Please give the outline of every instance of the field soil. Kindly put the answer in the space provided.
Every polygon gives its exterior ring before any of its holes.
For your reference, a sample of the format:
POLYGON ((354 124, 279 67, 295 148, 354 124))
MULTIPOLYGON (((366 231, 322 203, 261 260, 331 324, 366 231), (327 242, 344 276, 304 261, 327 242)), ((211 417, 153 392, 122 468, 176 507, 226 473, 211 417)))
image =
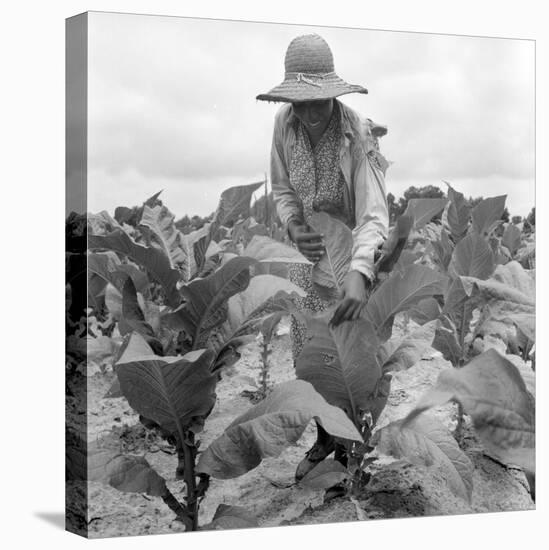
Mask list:
MULTIPOLYGON (((315 440, 315 430, 313 422, 297 444, 286 449, 279 457, 264 460, 259 467, 234 480, 213 480, 200 509, 200 526, 209 523, 219 504, 237 505, 248 509, 256 515, 261 526, 328 523, 389 518, 527 510, 535 508, 523 472, 503 465, 485 455, 471 428, 466 421, 461 445, 474 465, 474 487, 472 501, 468 503, 452 494, 443 475, 434 468, 423 468, 400 461, 381 463, 372 468, 371 479, 359 499, 343 497, 323 503, 324 492, 304 488, 294 483, 294 474, 297 465, 315 440)), ((90 441, 111 430, 120 436, 122 448, 127 452, 142 455, 166 479, 171 490, 177 497, 183 489, 183 482, 175 480, 176 457, 172 450, 160 437, 144 428, 124 398, 104 398, 115 377, 113 371, 101 372, 88 371, 88 431, 90 441)), ((139 494, 123 493, 99 483, 88 483, 89 508, 87 521, 90 537, 104 537, 168 533, 184 531, 182 526, 161 499, 139 494)), ((232 420, 252 406, 248 392, 254 390, 253 382, 258 380, 260 369, 259 343, 253 342, 243 348, 240 361, 225 372, 217 388, 217 402, 200 437, 203 449, 220 434, 232 420)), ((388 403, 379 421, 378 427, 404 417, 421 395, 432 386, 439 372, 450 365, 438 353, 434 352, 411 368, 394 374, 388 403)), ((269 381, 274 384, 295 378, 291 357, 287 318, 279 326, 278 335, 274 338, 269 381)), ((450 430, 455 427, 455 408, 450 405, 433 411, 450 430)))

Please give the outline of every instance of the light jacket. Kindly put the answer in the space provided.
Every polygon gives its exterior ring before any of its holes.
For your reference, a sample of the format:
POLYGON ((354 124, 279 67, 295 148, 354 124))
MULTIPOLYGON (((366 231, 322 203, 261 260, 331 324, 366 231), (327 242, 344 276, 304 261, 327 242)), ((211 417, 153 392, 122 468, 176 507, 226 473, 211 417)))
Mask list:
MULTIPOLYGON (((353 242, 350 269, 358 271, 373 280, 374 253, 379 244, 388 236, 389 218, 384 179, 386 169, 388 164, 379 151, 378 137, 386 134, 386 128, 362 117, 349 107, 336 100, 341 114, 341 125, 342 133, 340 151, 340 165, 346 184, 344 191, 344 206, 354 219, 355 223, 352 229, 353 242)), ((276 113, 271 154, 271 183, 278 214, 282 222, 286 227, 292 218, 304 223, 301 203, 289 181, 289 171, 296 134, 295 130, 297 121, 290 104, 284 104, 276 113)))

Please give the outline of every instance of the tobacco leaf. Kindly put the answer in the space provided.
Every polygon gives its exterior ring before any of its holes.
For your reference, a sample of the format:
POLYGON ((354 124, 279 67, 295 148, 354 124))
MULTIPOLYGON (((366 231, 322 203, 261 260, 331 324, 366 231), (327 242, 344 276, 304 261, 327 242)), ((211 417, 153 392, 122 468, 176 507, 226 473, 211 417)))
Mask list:
POLYGON ((352 252, 352 232, 344 223, 323 212, 316 212, 311 216, 309 224, 315 231, 324 235, 325 252, 319 261, 312 268, 312 282, 317 291, 324 299, 333 301, 341 295, 342 286, 349 269, 352 252))
POLYGON ((379 349, 377 353, 383 372, 394 372, 410 368, 420 361, 426 353, 433 350, 432 344, 434 339, 437 320, 433 320, 413 330, 408 334, 402 338, 388 340, 379 349))
POLYGON ((163 316, 166 322, 172 329, 183 330, 192 338, 193 350, 206 347, 211 331, 223 324, 227 320, 228 310, 228 300, 236 294, 245 290, 250 282, 250 267, 256 262, 252 258, 234 257, 215 272, 205 278, 195 280, 179 289, 185 301, 178 309, 163 316))
POLYGON ((404 215, 412 217, 414 221, 413 225, 413 229, 418 230, 433 219, 437 215, 443 211, 448 201, 446 198, 414 198, 409 200, 404 215))
MULTIPOLYGON (((382 374, 377 357, 379 342, 372 323, 364 319, 343 323, 331 330, 328 326, 329 313, 319 316, 311 316, 307 318, 307 340, 296 361, 296 373, 298 378, 310 382, 314 387, 330 404, 343 409, 352 420, 359 425, 361 411, 367 411, 371 409, 382 374)), ((380 411, 374 411, 373 415, 377 419, 380 411)))
POLYGON ((454 277, 461 276, 470 276, 481 279, 488 279, 493 273, 496 267, 496 264, 493 251, 487 241, 479 233, 470 233, 458 242, 454 250, 452 256, 448 269, 449 274, 454 277))
POLYGON ((309 488, 319 490, 327 489, 343 481, 350 476, 346 468, 338 461, 331 459, 325 459, 316 466, 310 471, 300 480, 300 484, 309 488))
POLYGON ((331 435, 348 440, 362 441, 361 435, 342 410, 327 403, 312 385, 302 380, 294 380, 277 385, 267 398, 233 421, 226 429, 200 456, 197 467, 197 472, 207 474, 220 479, 228 479, 240 476, 258 466, 263 458, 279 456, 283 449, 299 440, 308 424, 314 419, 331 435))
POLYGON ((233 506, 224 504, 220 504, 217 508, 211 523, 201 527, 201 530, 218 530, 233 529, 254 528, 260 526, 258 520, 251 512, 240 506, 233 506))
POLYGON ((160 357, 155 355, 140 335, 135 332, 130 338, 128 345, 115 366, 118 377, 121 391, 128 401, 131 407, 144 417, 152 420, 180 441, 186 430, 199 431, 215 403, 215 388, 218 377, 211 372, 214 353, 208 350, 201 350, 188 353, 181 357, 160 357))
POLYGON ((163 288, 168 302, 172 307, 177 307, 182 300, 177 289, 177 284, 180 279, 180 272, 170 266, 170 262, 167 256, 160 250, 152 246, 147 247, 135 242, 122 230, 116 230, 104 236, 88 235, 88 246, 90 250, 97 249, 111 250, 128 257, 147 271, 153 279, 159 283, 163 288))
POLYGON ((410 264, 401 272, 395 272, 376 289, 370 297, 363 313, 364 318, 370 320, 375 328, 377 333, 381 340, 386 340, 390 337, 393 321, 396 314, 409 308, 426 298, 438 295, 443 295, 447 284, 447 277, 423 265, 410 264))
POLYGON ((441 405, 451 400, 461 403, 465 413, 471 416, 475 428, 488 452, 504 463, 517 465, 530 472, 535 472, 535 410, 533 397, 527 388, 519 370, 506 358, 491 348, 476 357, 465 366, 459 369, 447 369, 440 374, 434 387, 423 396, 403 422, 408 423, 429 408, 441 405))
POLYGON ((506 199, 507 195, 502 195, 481 200, 472 210, 472 224, 470 229, 482 236, 488 236, 501 222, 501 217, 504 211, 506 199))
POLYGON ((398 459, 405 459, 411 463, 416 465, 435 468, 443 475, 449 487, 454 494, 470 502, 473 488, 473 465, 467 456, 459 447, 451 433, 436 419, 428 416, 423 415, 404 422, 400 421, 394 422, 380 429, 376 434, 374 440, 377 452, 391 456, 398 459))

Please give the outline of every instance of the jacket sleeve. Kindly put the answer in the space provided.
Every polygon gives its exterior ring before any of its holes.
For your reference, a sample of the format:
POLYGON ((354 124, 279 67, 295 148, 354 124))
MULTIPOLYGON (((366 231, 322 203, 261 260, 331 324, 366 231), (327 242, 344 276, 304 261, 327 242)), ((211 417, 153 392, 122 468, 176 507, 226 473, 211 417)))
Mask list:
POLYGON ((303 222, 303 216, 301 203, 292 187, 290 185, 288 167, 286 163, 284 151, 284 131, 283 133, 284 120, 287 115, 287 107, 285 106, 276 114, 273 136, 270 166, 272 191, 277 210, 278 215, 283 225, 287 226, 291 218, 303 222))
POLYGON ((355 198, 355 217, 356 223, 353 233, 353 243, 350 270, 359 271, 372 281, 374 275, 374 254, 378 246, 388 237, 389 217, 384 178, 387 162, 377 149, 377 136, 372 136, 368 129, 368 134, 365 139, 356 158, 353 179, 355 198))

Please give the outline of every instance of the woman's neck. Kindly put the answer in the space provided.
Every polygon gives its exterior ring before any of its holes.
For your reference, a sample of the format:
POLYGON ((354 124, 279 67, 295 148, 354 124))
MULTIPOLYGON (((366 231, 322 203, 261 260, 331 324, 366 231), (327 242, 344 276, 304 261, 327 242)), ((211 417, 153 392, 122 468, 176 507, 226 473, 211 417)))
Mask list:
POLYGON ((330 118, 326 121, 324 125, 320 126, 317 128, 311 128, 304 125, 310 141, 313 148, 315 148, 328 128, 333 117, 336 116, 336 109, 334 105, 330 118))

